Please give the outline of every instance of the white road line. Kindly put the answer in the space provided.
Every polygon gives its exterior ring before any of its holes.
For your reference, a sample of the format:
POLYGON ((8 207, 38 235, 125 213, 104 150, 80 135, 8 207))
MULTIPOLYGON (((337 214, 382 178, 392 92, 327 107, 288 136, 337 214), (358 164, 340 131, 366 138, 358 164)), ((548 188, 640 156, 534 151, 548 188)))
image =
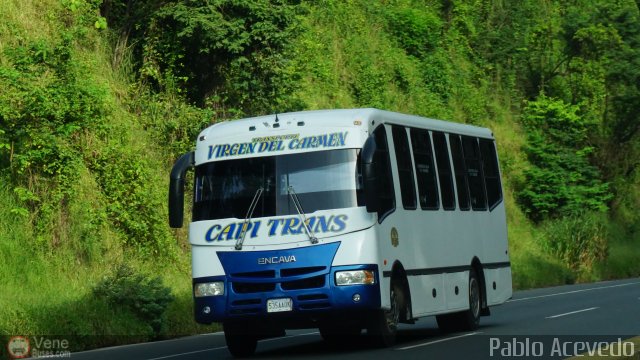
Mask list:
POLYGON ((145 342, 126 344, 100 348, 93 349, 84 351, 72 352, 72 357, 75 353, 75 355, 80 355, 88 353, 97 352, 102 352, 131 347, 136 347, 148 345, 156 343, 160 343, 179 342, 193 336, 207 336, 219 334, 225 334, 222 332, 217 332, 215 333, 201 334, 185 336, 186 337, 181 337, 153 342, 145 342))
POLYGON ((195 351, 188 352, 170 355, 148 359, 146 360, 155 360, 166 359, 180 356, 198 353, 212 351, 216 350, 225 349, 228 347, 224 346, 223 347, 219 347, 206 349, 195 351))
POLYGON ((593 308, 584 309, 570 312, 556 315, 545 317, 548 319, 556 318, 560 317, 574 314, 589 311, 594 310, 600 308, 598 307, 591 307, 593 308))
POLYGON ((556 296, 577 293, 584 292, 588 291, 604 289, 634 285, 640 284, 640 282, 630 283, 622 284, 607 286, 591 288, 571 291, 559 293, 545 295, 535 296, 525 298, 513 299, 506 301, 509 302, 513 302, 534 299, 543 298, 556 296))
MULTIPOLYGON (((221 346, 223 347, 218 347, 205 349, 194 351, 182 353, 175 354, 147 359, 148 360, 158 360, 172 358, 181 356, 186 355, 198 353, 219 350, 228 348, 225 346, 221 346)), ((313 333, 308 333, 292 335, 283 337, 274 338, 262 340, 259 342, 263 342, 279 340, 290 338, 305 336, 314 335, 319 334, 319 332, 311 332, 313 333)))
POLYGON ((419 347, 426 346, 451 340, 453 340, 478 334, 482 333, 483 332, 472 332, 474 333, 469 333, 457 336, 441 339, 432 341, 425 343, 409 346, 394 349, 397 350, 406 350, 419 347))

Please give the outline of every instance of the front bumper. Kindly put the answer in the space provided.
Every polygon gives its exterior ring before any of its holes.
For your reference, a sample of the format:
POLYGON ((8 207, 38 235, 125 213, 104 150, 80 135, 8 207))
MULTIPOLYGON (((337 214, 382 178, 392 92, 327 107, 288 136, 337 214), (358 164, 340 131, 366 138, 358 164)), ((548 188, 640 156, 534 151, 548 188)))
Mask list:
POLYGON ((334 317, 353 316, 357 317, 366 312, 380 308, 380 282, 377 264, 332 267, 328 266, 300 267, 290 267, 271 272, 253 273, 262 277, 236 277, 229 275, 193 279, 193 284, 205 282, 220 281, 225 282, 225 295, 217 296, 194 298, 194 315, 197 322, 207 324, 215 322, 258 319, 266 321, 273 320, 290 327, 313 327, 315 323, 334 317), (361 269, 373 270, 375 277, 375 285, 357 285, 335 286, 335 271, 359 270, 361 269), (273 313, 267 312, 267 300, 279 298, 292 298, 292 311, 273 313))

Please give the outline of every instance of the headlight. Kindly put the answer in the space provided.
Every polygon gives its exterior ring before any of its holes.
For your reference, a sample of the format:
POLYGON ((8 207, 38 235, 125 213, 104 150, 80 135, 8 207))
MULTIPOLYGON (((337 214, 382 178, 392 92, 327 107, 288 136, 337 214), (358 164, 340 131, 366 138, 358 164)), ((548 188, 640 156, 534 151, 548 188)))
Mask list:
POLYGON ((224 295, 224 282, 218 281, 219 282, 200 283, 194 284, 194 291, 195 297, 215 296, 224 295))
POLYGON ((374 272, 370 270, 354 270, 352 271, 340 271, 335 273, 336 285, 340 286, 347 285, 369 285, 375 283, 375 279, 374 272))

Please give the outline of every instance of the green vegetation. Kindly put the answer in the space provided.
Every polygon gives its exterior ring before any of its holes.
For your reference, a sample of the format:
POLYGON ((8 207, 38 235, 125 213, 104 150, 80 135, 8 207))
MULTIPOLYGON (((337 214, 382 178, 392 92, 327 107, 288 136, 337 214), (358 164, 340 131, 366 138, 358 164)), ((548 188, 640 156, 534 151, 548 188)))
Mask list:
POLYGON ((0 3, 0 199, 0 334, 57 334, 77 337, 76 349, 210 331, 192 321, 189 247, 185 229, 173 231, 167 227, 166 193, 168 173, 175 158, 193 146, 197 133, 212 122, 230 118, 303 109, 373 107, 490 127, 496 135, 503 174, 515 288, 524 288, 640 275, 640 170, 640 87, 640 12, 634 0, 519 0, 437 0, 342 1, 250 0, 6 0, 0 3))
POLYGON ((114 307, 128 308, 141 320, 150 327, 155 335, 159 335, 162 327, 166 325, 166 319, 164 313, 169 303, 174 300, 171 294, 171 289, 162 285, 162 280, 159 276, 151 277, 146 277, 135 272, 130 266, 123 264, 118 267, 114 274, 101 280, 93 289, 93 293, 97 298, 106 299, 107 303, 114 307))

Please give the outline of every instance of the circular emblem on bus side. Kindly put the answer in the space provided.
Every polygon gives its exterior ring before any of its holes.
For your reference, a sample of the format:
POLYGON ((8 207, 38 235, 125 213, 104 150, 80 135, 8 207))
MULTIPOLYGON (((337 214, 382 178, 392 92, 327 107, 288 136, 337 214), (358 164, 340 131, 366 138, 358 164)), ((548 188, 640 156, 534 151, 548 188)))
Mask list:
POLYGON ((397 247, 399 244, 399 237, 397 229, 394 226, 391 230, 391 236, 390 234, 391 240, 391 242, 392 246, 397 247))

